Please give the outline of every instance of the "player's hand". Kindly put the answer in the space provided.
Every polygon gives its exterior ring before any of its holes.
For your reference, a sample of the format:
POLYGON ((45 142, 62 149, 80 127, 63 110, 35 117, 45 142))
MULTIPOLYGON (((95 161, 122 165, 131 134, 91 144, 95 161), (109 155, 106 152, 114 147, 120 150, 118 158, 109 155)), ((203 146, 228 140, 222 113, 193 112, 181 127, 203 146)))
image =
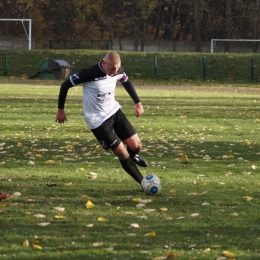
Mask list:
POLYGON ((60 124, 65 122, 66 121, 67 121, 66 115, 64 111, 64 109, 58 109, 56 116, 56 118, 55 122, 61 123, 60 124))
POLYGON ((144 112, 144 110, 143 106, 141 102, 140 102, 136 104, 135 107, 135 115, 136 117, 140 117, 144 112))

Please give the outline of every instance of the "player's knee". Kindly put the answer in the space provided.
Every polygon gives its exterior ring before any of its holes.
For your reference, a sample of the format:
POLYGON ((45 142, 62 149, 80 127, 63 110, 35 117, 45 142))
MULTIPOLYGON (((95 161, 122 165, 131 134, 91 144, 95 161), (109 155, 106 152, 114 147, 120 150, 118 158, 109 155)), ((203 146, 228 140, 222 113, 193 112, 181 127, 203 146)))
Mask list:
POLYGON ((121 160, 127 159, 129 156, 128 152, 127 151, 124 146, 120 146, 116 147, 113 151, 113 153, 121 160))

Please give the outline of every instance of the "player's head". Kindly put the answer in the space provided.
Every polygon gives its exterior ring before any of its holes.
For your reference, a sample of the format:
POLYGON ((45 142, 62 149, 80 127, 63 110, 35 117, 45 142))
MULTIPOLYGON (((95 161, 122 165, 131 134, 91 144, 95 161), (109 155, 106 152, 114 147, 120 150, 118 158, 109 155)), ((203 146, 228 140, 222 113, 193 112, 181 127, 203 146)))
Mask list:
POLYGON ((121 61, 120 56, 117 52, 108 52, 105 57, 103 62, 102 63, 102 67, 106 74, 110 76, 117 74, 117 72, 121 65, 121 61))

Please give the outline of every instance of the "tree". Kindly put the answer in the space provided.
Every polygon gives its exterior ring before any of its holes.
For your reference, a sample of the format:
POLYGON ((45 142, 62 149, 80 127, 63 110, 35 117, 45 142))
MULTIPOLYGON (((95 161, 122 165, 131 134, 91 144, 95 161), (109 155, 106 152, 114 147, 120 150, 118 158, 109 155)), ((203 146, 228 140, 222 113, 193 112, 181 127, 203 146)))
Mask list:
MULTIPOLYGON (((256 0, 255 14, 254 29, 253 39, 258 39, 258 35, 259 21, 259 14, 260 4, 260 0, 256 0)), ((255 52, 257 52, 257 46, 258 46, 257 42, 254 42, 252 47, 252 51, 255 52)))
MULTIPOLYGON (((231 39, 231 0, 227 0, 226 5, 226 39, 231 39)), ((225 45, 225 52, 229 52, 230 45, 229 42, 226 42, 225 45)))
POLYGON ((194 12, 195 28, 195 51, 197 52, 201 52, 201 37, 200 26, 200 22, 199 5, 199 0, 194 0, 194 12))

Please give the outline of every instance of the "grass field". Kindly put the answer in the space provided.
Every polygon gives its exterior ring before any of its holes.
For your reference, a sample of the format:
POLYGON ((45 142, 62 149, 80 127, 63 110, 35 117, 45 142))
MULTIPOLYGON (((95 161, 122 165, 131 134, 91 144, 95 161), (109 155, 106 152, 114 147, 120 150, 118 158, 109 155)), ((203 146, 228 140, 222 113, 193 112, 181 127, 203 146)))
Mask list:
POLYGON ((116 93, 117 99, 122 105, 124 111, 135 127, 143 143, 144 150, 140 153, 149 163, 149 168, 139 168, 143 174, 154 173, 161 178, 163 185, 161 193, 154 196, 149 196, 140 191, 140 186, 124 172, 113 154, 101 149, 83 121, 81 106, 81 87, 75 87, 69 91, 66 106, 68 122, 62 125, 55 123, 55 118, 59 85, 33 85, 4 83, 0 85, 0 191, 8 192, 10 197, 0 202, 0 259, 144 259, 222 259, 260 259, 260 162, 260 138, 259 93, 255 92, 222 91, 201 89, 193 90, 145 89, 137 88, 145 109, 145 114, 139 119, 135 118, 133 102, 122 88, 118 88, 116 93), (90 201, 94 204, 89 208, 90 201))

